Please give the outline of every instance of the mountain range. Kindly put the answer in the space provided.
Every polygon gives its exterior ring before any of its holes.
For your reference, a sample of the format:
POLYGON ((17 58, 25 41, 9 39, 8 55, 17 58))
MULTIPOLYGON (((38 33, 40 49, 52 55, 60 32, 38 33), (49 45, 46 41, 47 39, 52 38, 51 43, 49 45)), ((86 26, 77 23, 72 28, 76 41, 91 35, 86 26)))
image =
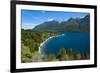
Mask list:
POLYGON ((60 21, 55 20, 49 21, 44 22, 34 27, 33 30, 44 30, 55 31, 68 32, 89 32, 90 30, 90 15, 89 14, 87 15, 82 18, 69 18, 68 20, 59 22, 60 21))

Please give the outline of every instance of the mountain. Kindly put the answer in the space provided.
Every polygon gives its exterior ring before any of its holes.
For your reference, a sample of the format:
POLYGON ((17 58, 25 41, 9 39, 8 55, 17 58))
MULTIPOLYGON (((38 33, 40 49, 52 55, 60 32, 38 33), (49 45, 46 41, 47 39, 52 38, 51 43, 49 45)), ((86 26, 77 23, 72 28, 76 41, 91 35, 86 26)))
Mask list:
POLYGON ((58 21, 54 20, 52 21, 50 21, 42 23, 38 25, 34 28, 35 30, 39 29, 40 30, 58 30, 59 28, 60 26, 61 28, 61 25, 58 21))
POLYGON ((80 29, 84 31, 86 31, 84 30, 90 31, 90 15, 86 15, 85 17, 81 19, 80 24, 80 29))
POLYGON ((83 32, 84 31, 88 32, 90 29, 90 15, 87 15, 83 18, 71 18, 65 21, 59 22, 55 20, 51 21, 44 22, 38 25, 34 28, 32 29, 35 30, 43 30, 56 31, 61 31, 66 32, 64 31, 72 32, 77 31, 75 32, 79 31, 83 32))
POLYGON ((71 18, 67 21, 62 21, 61 24, 64 25, 64 29, 63 27, 64 31, 78 31, 79 29, 80 22, 79 24, 79 22, 80 20, 72 18, 71 18))

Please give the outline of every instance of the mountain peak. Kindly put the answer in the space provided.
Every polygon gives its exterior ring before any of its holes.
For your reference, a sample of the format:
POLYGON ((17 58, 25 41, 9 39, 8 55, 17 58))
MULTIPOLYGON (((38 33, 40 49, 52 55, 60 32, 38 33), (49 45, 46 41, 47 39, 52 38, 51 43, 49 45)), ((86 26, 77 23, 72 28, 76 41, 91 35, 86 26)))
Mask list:
POLYGON ((60 22, 56 20, 48 21, 42 23, 36 26, 33 30, 49 30, 53 31, 51 30, 56 31, 88 31, 90 26, 89 27, 90 23, 90 15, 87 15, 83 18, 71 18, 65 21, 60 22))

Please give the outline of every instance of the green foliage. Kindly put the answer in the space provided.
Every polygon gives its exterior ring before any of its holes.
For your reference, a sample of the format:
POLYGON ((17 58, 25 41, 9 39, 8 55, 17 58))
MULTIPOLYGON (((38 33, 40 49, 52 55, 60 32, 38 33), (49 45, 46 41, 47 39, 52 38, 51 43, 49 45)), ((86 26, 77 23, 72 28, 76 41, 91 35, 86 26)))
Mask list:
POLYGON ((80 58, 85 59, 90 59, 90 55, 89 54, 91 53, 87 52, 83 52, 85 53, 82 53, 82 57, 80 58))
POLYGON ((55 55, 53 54, 51 54, 49 55, 45 57, 44 56, 44 61, 56 61, 57 60, 55 55))
POLYGON ((66 52, 65 48, 61 48, 58 55, 59 60, 63 61, 61 60, 67 60, 68 58, 67 54, 66 56, 66 52))
POLYGON ((89 53, 84 52, 82 55, 80 52, 75 52, 71 50, 63 48, 61 48, 58 54, 57 59, 60 61, 75 60, 88 59, 90 58, 89 53))
POLYGON ((38 56, 37 55, 37 53, 39 49, 40 43, 44 42, 43 41, 51 36, 58 34, 58 32, 50 31, 34 30, 26 30, 22 29, 21 32, 21 61, 27 63, 25 62, 29 62, 36 61, 31 58, 38 56))
POLYGON ((73 59, 80 60, 81 58, 81 54, 79 52, 75 52, 73 56, 73 59))
POLYGON ((31 58, 32 56, 29 48, 22 44, 21 45, 21 62, 25 62, 23 63, 27 62, 31 62, 31 58))

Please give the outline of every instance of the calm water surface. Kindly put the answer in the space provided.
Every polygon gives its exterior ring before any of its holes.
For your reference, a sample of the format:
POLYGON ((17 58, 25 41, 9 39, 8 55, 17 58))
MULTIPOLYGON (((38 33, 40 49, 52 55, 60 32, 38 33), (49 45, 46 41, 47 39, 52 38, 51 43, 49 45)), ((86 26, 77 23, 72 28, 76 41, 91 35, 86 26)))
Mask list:
POLYGON ((67 33, 63 33, 58 35, 54 37, 53 37, 47 41, 46 41, 44 45, 43 43, 43 46, 41 48, 41 53, 46 54, 57 54, 61 48, 69 49, 69 50, 77 52, 82 52, 80 53, 85 52, 89 52, 90 50, 90 34, 87 32, 77 32, 79 33, 75 32, 71 32, 67 33))

